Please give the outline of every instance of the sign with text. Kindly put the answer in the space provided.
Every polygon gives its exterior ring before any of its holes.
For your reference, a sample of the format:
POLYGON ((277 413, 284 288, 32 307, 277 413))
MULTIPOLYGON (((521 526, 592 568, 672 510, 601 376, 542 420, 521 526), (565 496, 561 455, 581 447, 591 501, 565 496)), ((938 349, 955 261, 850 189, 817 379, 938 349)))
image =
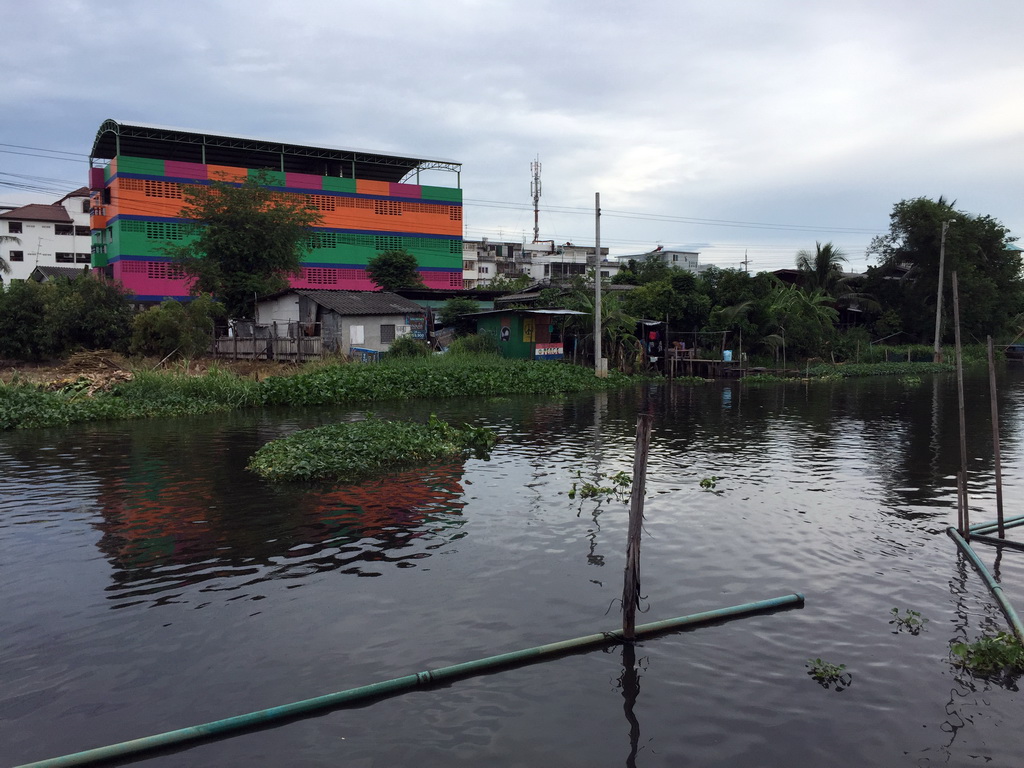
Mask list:
POLYGON ((562 343, 539 343, 535 345, 534 356, 536 360, 561 360, 564 356, 564 348, 562 343))

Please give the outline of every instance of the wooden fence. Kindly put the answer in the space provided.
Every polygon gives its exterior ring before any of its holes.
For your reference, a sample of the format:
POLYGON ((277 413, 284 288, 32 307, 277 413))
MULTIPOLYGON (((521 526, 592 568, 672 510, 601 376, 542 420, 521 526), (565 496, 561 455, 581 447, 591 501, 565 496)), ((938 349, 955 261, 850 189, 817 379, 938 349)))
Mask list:
POLYGON ((268 326, 259 326, 252 323, 236 323, 229 331, 217 331, 212 345, 211 354, 216 358, 224 358, 232 360, 274 360, 292 362, 301 362, 323 358, 324 352, 321 323, 274 323, 268 326))

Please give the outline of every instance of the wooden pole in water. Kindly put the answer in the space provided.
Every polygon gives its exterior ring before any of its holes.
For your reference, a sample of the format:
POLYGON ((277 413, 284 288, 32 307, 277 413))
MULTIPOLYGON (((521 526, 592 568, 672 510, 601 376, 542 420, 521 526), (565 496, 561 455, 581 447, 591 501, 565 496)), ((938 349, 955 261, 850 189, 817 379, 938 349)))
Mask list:
POLYGON ((994 346, 992 337, 988 336, 987 340, 990 387, 991 413, 993 438, 994 460, 998 533, 999 538, 1005 538, 1001 470, 1001 459, 1000 436, 998 418, 997 390, 994 357, 994 346))
POLYGON ((626 560, 623 595, 623 635, 626 640, 633 640, 635 636, 635 616, 640 590, 640 547, 643 517, 646 471, 652 420, 652 414, 645 412, 638 417, 629 518, 626 560))
POLYGON ((962 536, 966 528, 964 521, 964 509, 963 486, 963 473, 958 471, 956 475, 957 508, 958 516, 958 531, 962 536))
POLYGON ((962 522, 964 527, 960 534, 969 541, 970 529, 969 504, 967 486, 967 460, 965 414, 963 378, 963 367, 958 290, 957 272, 953 271, 952 276, 955 334, 959 421, 963 508, 962 522))

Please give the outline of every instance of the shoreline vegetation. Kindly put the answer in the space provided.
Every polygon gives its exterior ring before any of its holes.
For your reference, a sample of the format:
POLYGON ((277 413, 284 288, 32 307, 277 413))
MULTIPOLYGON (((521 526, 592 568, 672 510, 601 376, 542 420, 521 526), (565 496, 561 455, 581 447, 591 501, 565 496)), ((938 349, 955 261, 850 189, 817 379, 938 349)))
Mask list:
POLYGON ((397 358, 371 364, 349 363, 310 363, 298 369, 260 379, 243 377, 214 365, 200 376, 174 369, 167 371, 140 370, 98 389, 87 375, 63 379, 58 386, 45 386, 13 378, 8 384, 0 383, 0 431, 65 426, 76 423, 129 419, 186 417, 235 410, 283 406, 361 405, 393 400, 499 396, 521 394, 562 394, 630 386, 650 379, 613 372, 605 379, 598 379, 591 369, 570 365, 504 359, 491 355, 467 355, 455 357, 397 358))
MULTIPOLYGON (((187 366, 158 371, 144 369, 111 377, 102 387, 85 374, 42 385, 14 375, 8 383, 0 382, 0 431, 64 426, 83 422, 192 416, 234 410, 282 406, 360 405, 392 400, 501 396, 520 394, 561 394, 627 387, 652 380, 650 376, 630 375, 610 371, 607 379, 598 379, 591 369, 576 365, 503 359, 493 355, 462 355, 387 359, 373 364, 317 362, 260 379, 243 376, 214 365, 197 376, 187 366)), ((799 380, 830 381, 856 376, 884 375, 909 376, 953 371, 953 365, 924 362, 883 362, 879 363, 814 364, 788 370, 786 377, 770 373, 751 375, 739 380, 750 385, 799 380)), ((703 379, 675 378, 676 383, 703 383, 703 379)), ((970 363, 984 362, 981 355, 964 355, 970 363)))

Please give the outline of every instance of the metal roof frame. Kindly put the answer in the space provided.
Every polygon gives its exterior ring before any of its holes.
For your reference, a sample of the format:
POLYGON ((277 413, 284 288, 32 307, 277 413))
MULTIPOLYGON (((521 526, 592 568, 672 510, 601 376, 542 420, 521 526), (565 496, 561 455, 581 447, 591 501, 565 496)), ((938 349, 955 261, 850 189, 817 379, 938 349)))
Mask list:
POLYGON ((461 175, 461 163, 439 158, 420 158, 387 154, 366 150, 332 147, 324 147, 154 125, 107 119, 98 129, 90 155, 90 165, 97 159, 110 159, 118 155, 251 168, 265 168, 278 171, 394 182, 403 182, 426 170, 444 170, 461 175))

